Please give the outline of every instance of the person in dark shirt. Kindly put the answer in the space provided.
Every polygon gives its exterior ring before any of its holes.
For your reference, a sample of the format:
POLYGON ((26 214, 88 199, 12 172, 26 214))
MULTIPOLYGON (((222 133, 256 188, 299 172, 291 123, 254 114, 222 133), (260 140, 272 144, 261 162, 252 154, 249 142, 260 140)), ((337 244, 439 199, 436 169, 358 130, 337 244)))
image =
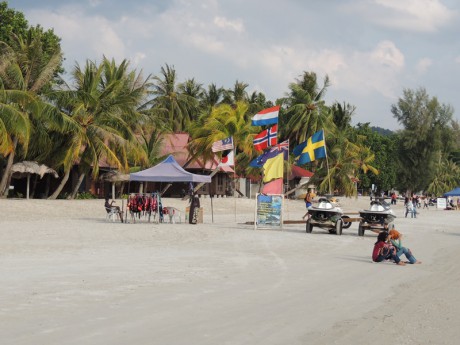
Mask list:
POLYGON ((397 256, 395 248, 387 243, 388 233, 387 231, 383 231, 379 233, 377 241, 374 245, 372 256, 372 260, 375 262, 381 262, 387 260, 392 260, 398 265, 405 265, 405 263, 401 261, 399 257, 397 256))

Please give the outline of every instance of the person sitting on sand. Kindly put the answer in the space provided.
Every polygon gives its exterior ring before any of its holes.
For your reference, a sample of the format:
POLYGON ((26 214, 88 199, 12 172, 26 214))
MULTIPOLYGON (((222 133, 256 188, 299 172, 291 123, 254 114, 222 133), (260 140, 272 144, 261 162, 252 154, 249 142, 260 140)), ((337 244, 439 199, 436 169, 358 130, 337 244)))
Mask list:
POLYGON ((416 259, 413 255, 410 249, 403 246, 401 241, 402 235, 401 233, 394 229, 393 229, 389 231, 389 235, 388 237, 390 241, 390 242, 396 249, 397 250, 396 254, 399 258, 403 253, 405 255, 410 264, 421 264, 421 261, 416 260, 416 259))
POLYGON ((396 254, 396 249, 390 245, 387 241, 388 236, 388 232, 383 231, 378 234, 377 241, 374 246, 372 256, 372 260, 375 262, 381 262, 387 260, 392 260, 398 265, 405 265, 396 254))
POLYGON ((113 206, 113 202, 114 204, 115 202, 113 199, 112 202, 109 202, 109 198, 105 198, 105 207, 107 212, 108 212, 109 214, 110 210, 115 210, 118 214, 120 220, 123 224, 123 214, 119 206, 113 206))

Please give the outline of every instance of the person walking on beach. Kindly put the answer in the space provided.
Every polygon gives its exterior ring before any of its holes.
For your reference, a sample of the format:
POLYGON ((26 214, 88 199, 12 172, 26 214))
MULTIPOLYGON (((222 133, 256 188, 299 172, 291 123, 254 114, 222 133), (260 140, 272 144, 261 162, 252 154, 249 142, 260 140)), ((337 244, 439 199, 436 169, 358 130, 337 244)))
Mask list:
POLYGON ((305 204, 307 211, 307 213, 301 218, 304 219, 308 216, 309 217, 308 209, 312 206, 312 197, 310 191, 308 191, 305 196, 304 199, 305 204))
POLYGON ((411 265, 412 264, 421 264, 421 261, 418 261, 413 255, 410 249, 403 246, 401 241, 402 235, 401 233, 394 229, 393 229, 389 231, 388 240, 389 238, 390 242, 396 249, 397 250, 396 255, 399 257, 404 254, 411 265))
POLYGON ((405 265, 405 263, 400 260, 396 253, 396 249, 387 242, 388 236, 388 232, 383 231, 378 234, 377 242, 374 245, 372 256, 372 260, 375 262, 381 262, 387 260, 392 260, 398 265, 405 265))
POLYGON ((429 209, 428 198, 426 195, 423 199, 424 203, 423 209, 427 208, 428 209, 429 209))
POLYGON ((409 213, 411 214, 411 218, 414 218, 414 204, 413 204, 411 199, 410 198, 406 198, 405 209, 406 207, 405 215, 406 219, 409 213))

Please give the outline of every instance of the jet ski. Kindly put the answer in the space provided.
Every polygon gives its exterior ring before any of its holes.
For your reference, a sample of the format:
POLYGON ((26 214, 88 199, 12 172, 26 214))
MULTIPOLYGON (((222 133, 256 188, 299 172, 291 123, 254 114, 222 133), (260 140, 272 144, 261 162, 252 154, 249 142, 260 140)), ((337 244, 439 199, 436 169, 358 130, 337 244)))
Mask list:
POLYGON ((343 225, 343 219, 342 221, 343 212, 341 208, 333 205, 329 199, 325 198, 320 198, 318 202, 318 206, 312 206, 308 208, 309 218, 306 225, 306 232, 311 234, 313 226, 316 226, 324 228, 330 228, 329 233, 336 233, 341 236, 343 225))
POLYGON ((360 229, 359 234, 361 237, 364 233, 363 224, 367 222, 370 226, 377 225, 391 224, 395 220, 396 216, 388 203, 383 200, 373 200, 370 204, 370 208, 366 210, 360 210, 359 213, 362 220, 359 227, 360 229))

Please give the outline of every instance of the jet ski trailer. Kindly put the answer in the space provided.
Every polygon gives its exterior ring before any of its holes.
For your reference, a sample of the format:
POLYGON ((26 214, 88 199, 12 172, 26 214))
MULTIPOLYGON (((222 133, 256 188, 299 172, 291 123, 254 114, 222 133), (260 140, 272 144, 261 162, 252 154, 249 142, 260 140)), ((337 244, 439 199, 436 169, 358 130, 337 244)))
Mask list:
POLYGON ((358 231, 358 236, 364 236, 365 229, 382 231, 385 230, 384 224, 387 224, 389 229, 396 216, 391 209, 389 204, 382 199, 371 200, 370 207, 368 210, 360 210, 359 213, 361 219, 359 224, 358 231))
POLYGON ((351 222, 348 222, 349 217, 343 215, 342 209, 333 205, 328 199, 324 198, 320 198, 319 202, 317 207, 311 206, 308 210, 309 217, 306 223, 306 232, 311 234, 313 227, 317 227, 328 230, 332 234, 334 233, 338 235, 342 235, 342 229, 351 227, 351 222))

